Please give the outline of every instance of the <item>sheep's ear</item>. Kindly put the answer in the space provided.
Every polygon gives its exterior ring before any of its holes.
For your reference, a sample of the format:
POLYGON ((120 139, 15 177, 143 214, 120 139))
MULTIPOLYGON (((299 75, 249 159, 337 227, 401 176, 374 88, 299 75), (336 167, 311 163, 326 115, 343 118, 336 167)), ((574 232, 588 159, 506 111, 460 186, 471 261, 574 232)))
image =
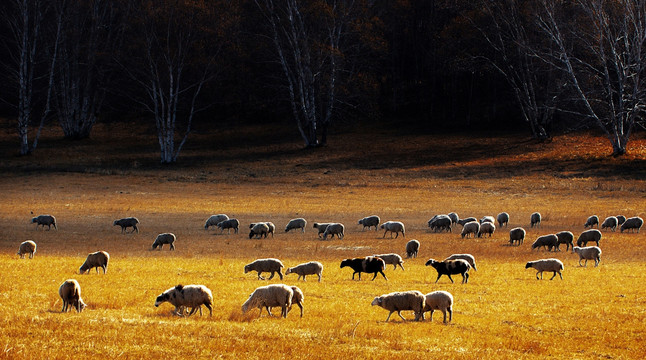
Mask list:
POLYGON ((178 291, 182 291, 183 287, 183 285, 179 284, 174 288, 178 291))

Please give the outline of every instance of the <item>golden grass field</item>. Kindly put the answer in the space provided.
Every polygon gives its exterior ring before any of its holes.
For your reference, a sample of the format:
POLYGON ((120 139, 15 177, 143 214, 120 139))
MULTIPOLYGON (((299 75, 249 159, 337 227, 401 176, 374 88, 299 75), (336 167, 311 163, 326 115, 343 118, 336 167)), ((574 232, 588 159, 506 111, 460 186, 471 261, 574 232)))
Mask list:
MULTIPOLYGON (((68 143, 54 130, 45 134, 35 155, 14 158, 12 128, 2 128, 0 169, 0 358, 236 358, 318 358, 579 359, 644 359, 646 352, 646 229, 638 234, 603 231, 601 266, 578 267, 578 255, 567 252, 530 251, 531 242, 540 235, 568 229, 578 236, 588 215, 646 216, 646 140, 643 133, 635 136, 626 158, 610 159, 606 140, 594 134, 557 136, 551 143, 537 144, 513 134, 476 136, 402 134, 392 138, 386 131, 363 134, 358 130, 333 136, 329 146, 304 152, 295 137, 282 136, 262 144, 246 139, 260 130, 253 127, 197 135, 191 138, 177 166, 159 167, 154 140, 141 129, 129 132, 120 125, 99 125, 91 139, 68 143), (287 267, 316 259, 324 264, 323 281, 296 281, 297 275, 287 275, 282 282, 300 287, 305 295, 303 319, 295 308, 286 319, 258 315, 257 308, 243 315, 240 307, 254 289, 268 283, 242 271, 245 264, 262 257, 278 257, 287 267), (404 322, 394 314, 386 324, 387 311, 369 304, 375 296, 400 290, 448 290, 455 298, 453 322, 445 326, 437 311, 432 322, 404 322), (498 229, 492 238, 460 239, 459 226, 450 233, 430 233, 425 222, 435 214, 453 211, 463 217, 493 215, 506 210, 511 216, 510 227, 498 229), (339 268, 341 259, 390 252, 404 253, 405 243, 412 238, 422 242, 418 259, 405 259, 405 271, 386 269, 387 281, 364 274, 361 281, 351 281, 352 270, 339 268), (214 316, 176 317, 169 303, 154 308, 155 297, 177 283, 206 285, 214 292, 214 316), (478 267, 467 284, 451 283, 445 276, 435 285, 436 270, 423 266, 426 260, 465 252, 475 255, 478 267), (356 220, 372 214, 406 223, 406 238, 382 238, 384 232, 362 231, 356 220), (63 313, 57 287, 68 278, 78 279, 87 308, 83 313, 63 313), (565 263, 562 279, 536 281, 534 270, 524 268, 526 261, 555 256, 565 263), (228 235, 202 228, 207 216, 222 212, 241 221, 241 233, 228 235), (101 249, 111 253, 107 274, 77 274, 87 254, 101 249), (312 222, 340 221, 347 227, 344 240, 318 241, 312 222), (255 221, 273 221, 278 228, 274 238, 248 240, 248 224, 255 221), (177 234, 176 251, 148 251, 156 235, 164 231, 177 234), (132 215, 140 219, 140 233, 122 235, 112 220, 132 215), (59 230, 37 230, 29 218, 46 212, 56 216, 59 230), (507 247, 509 228, 522 225, 529 233, 521 247, 507 247), (303 216, 309 221, 306 233, 282 233, 288 219, 303 216), (18 245, 29 238, 39 245, 34 259, 18 259, 18 245), (541 228, 529 229, 529 215, 536 210, 544 214, 541 228)), ((401 313, 410 320, 413 312, 401 313)), ((277 276, 270 283, 281 283, 277 276)))

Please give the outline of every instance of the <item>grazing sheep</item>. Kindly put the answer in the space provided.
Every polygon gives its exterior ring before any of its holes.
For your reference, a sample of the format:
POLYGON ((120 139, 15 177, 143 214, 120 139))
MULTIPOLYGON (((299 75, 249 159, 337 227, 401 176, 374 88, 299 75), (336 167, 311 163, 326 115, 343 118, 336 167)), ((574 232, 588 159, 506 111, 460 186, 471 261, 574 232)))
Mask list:
POLYGON ((292 287, 282 284, 272 284, 256 288, 242 306, 242 312, 246 313, 249 309, 258 308, 260 309, 259 317, 262 313, 263 308, 265 308, 270 316, 274 316, 271 312, 271 307, 281 307, 281 316, 286 318, 289 309, 292 305, 294 294, 292 287))
POLYGON ((488 222, 493 224, 495 221, 494 217, 492 216, 485 216, 479 220, 480 224, 482 224, 488 222))
POLYGON ((577 241, 577 246, 581 246, 582 245, 586 246, 588 242, 594 241, 596 244, 596 246, 599 246, 599 242, 602 236, 602 233, 597 229, 591 229, 585 231, 581 233, 577 241))
POLYGON ((27 241, 22 242, 19 247, 19 251, 17 253, 20 257, 22 259, 24 258, 26 254, 29 254, 29 258, 32 259, 36 250, 37 246, 35 242, 31 240, 27 240, 27 241))
POLYGON ((499 227, 506 226, 507 226, 510 218, 508 213, 504 212, 502 212, 497 215, 497 221, 499 225, 499 227))
POLYGON ((372 306, 377 305, 391 312, 386 319, 386 323, 394 311, 405 321, 407 320, 399 313, 404 310, 412 310, 415 314, 415 321, 418 321, 423 318, 423 310, 425 302, 425 295, 419 291, 414 290, 414 291, 395 292, 375 297, 371 304, 372 306))
POLYGON ((537 269, 536 279, 539 280, 538 274, 540 273, 541 276, 540 279, 543 279, 543 271, 553 271, 553 276, 549 279, 551 280, 555 277, 557 273, 558 273, 562 281, 562 276, 561 272, 564 268, 563 264, 560 260, 553 258, 548 259, 542 259, 534 261, 527 262, 525 269, 532 268, 537 269))
POLYGON ((451 218, 447 215, 437 215, 428 221, 428 225, 434 232, 439 231, 446 230, 447 232, 451 232, 452 222, 451 218))
POLYGON ((473 255, 469 254, 453 254, 451 255, 442 261, 461 259, 467 261, 472 268, 476 271, 477 271, 476 262, 475 263, 475 258, 473 255))
POLYGON ((372 215, 359 220, 358 223, 359 225, 363 225, 363 227, 362 231, 364 231, 367 226, 370 231, 370 227, 374 226, 376 232, 378 229, 378 225, 379 227, 380 220, 379 216, 375 215, 372 215))
POLYGON ((573 239, 573 234, 569 231, 561 231, 556 234, 558 240, 557 244, 557 248, 560 252, 560 244, 566 244, 566 251, 570 249, 570 247, 574 248, 573 239))
POLYGON ((468 272, 471 268, 471 265, 465 260, 461 259, 451 260, 446 260, 441 262, 433 259, 429 259, 425 264, 427 266, 433 266, 437 272, 438 276, 435 283, 437 283, 442 275, 447 275, 451 282, 454 283, 453 279, 451 277, 452 274, 461 274, 463 278, 462 283, 468 283, 469 276, 468 272))
POLYGON ((620 231, 622 232, 625 230, 631 230, 631 232, 634 232, 634 229, 637 229, 637 233, 639 233, 641 226, 642 228, 643 223, 643 219, 639 217, 632 217, 627 219, 626 219, 624 223, 621 226, 620 231))
POLYGON ((622 215, 616 215, 618 216, 614 216, 616 217, 618 221, 618 225, 622 225, 626 220, 626 217, 622 215))
POLYGON ((383 259, 375 257, 368 256, 364 258, 343 259, 341 263, 340 268, 349 267, 354 270, 352 277, 353 281, 355 274, 359 273, 358 280, 361 280, 361 272, 370 273, 374 273, 373 282, 379 273, 383 276, 385 280, 388 280, 383 271, 386 265, 383 259))
POLYGON ((463 228, 461 233, 461 237, 463 238, 467 237, 468 238, 470 234, 473 234, 474 238, 479 233, 480 229, 480 224, 476 221, 472 221, 468 223, 463 225, 463 228))
POLYGON ((474 221, 478 222, 476 221, 478 220, 474 217, 469 217, 467 218, 458 220, 457 223, 458 224, 463 226, 468 223, 474 221))
POLYGON ((323 234, 323 239, 326 240, 328 235, 331 235, 332 239, 333 238, 335 234, 339 240, 344 238, 344 225, 340 223, 330 223, 326 228, 326 229, 323 234))
POLYGON ((618 226, 618 221, 616 217, 612 216, 608 217, 602 222, 601 228, 602 229, 610 228, 613 232, 615 231, 617 226, 618 226))
POLYGON ((232 219, 225 220, 217 224, 217 227, 220 228, 221 232, 220 232, 222 235, 223 230, 227 228, 227 234, 230 234, 230 229, 234 229, 234 233, 237 234, 239 230, 239 221, 234 218, 230 218, 232 219))
POLYGON ((322 263, 315 261, 306 263, 300 264, 294 267, 287 268, 285 275, 292 273, 298 274, 297 281, 302 277, 304 282, 306 280, 306 275, 318 275, 318 281, 321 282, 323 267, 322 263))
POLYGON ((586 221, 584 225, 584 228, 588 228, 588 227, 592 228, 595 225, 599 226, 599 219, 597 215, 591 215, 586 221))
POLYGON ((271 280, 274 276, 275 273, 278 273, 281 281, 283 279, 283 275, 281 270, 284 266, 280 260, 273 258, 269 258, 265 259, 258 259, 244 266, 244 272, 245 274, 251 271, 257 271, 259 280, 265 280, 265 278, 261 276, 261 272, 270 272, 271 274, 268 280, 271 280))
POLYGON ((212 316, 213 297, 210 289, 203 285, 188 285, 184 286, 180 284, 165 291, 157 297, 154 305, 157 307, 163 303, 168 302, 176 307, 174 313, 178 315, 183 315, 183 311, 184 307, 191 308, 188 316, 192 316, 198 309, 202 317, 202 311, 201 306, 205 305, 210 312, 210 316, 212 316))
POLYGON ((408 241, 406 245, 406 252, 407 258, 412 258, 410 257, 416 258, 419 250, 420 244, 421 243, 417 240, 413 239, 413 240, 408 241))
POLYGON ((139 233, 138 227, 137 224, 139 224, 139 220, 137 218, 133 217, 126 217, 128 218, 117 219, 119 220, 114 220, 113 225, 113 226, 117 226, 117 225, 121 227, 121 233, 128 233, 127 230, 128 226, 133 228, 132 233, 136 232, 139 233))
POLYGON ((164 244, 169 244, 170 248, 170 250, 175 250, 174 241, 175 243, 176 237, 173 233, 160 233, 156 238, 152 245, 151 251, 157 248, 158 246, 160 251, 162 250, 164 244))
POLYGON ((496 228, 493 222, 485 222, 480 225, 479 233, 478 231, 478 237, 482 237, 484 233, 485 234, 489 234, 489 237, 491 237, 493 233, 494 233, 496 228))
POLYGON ((212 215, 206 220, 204 228, 207 229, 211 226, 217 226, 217 224, 221 222, 229 219, 229 217, 225 214, 220 214, 216 215, 212 215))
POLYGON ((401 232, 404 238, 405 236, 405 228, 403 223, 398 221, 388 221, 380 225, 380 228, 385 230, 383 237, 384 239, 387 232, 391 232, 391 239, 392 237, 392 233, 396 234, 395 238, 397 238, 399 233, 401 232))
POLYGON ((578 254, 580 258, 579 261, 579 266, 587 266, 587 260, 594 260, 596 268, 599 264, 600 260, 600 256, 602 252, 600 248, 596 246, 584 247, 580 247, 576 246, 578 247, 573 247, 573 252, 578 254), (585 265, 581 265, 581 260, 585 260, 585 265))
POLYGON ((313 226, 313 228, 318 229, 318 237, 320 238, 330 224, 331 223, 314 223, 313 226))
POLYGON ((275 225, 271 222, 265 222, 265 223, 268 227, 269 230, 267 231, 272 235, 272 239, 274 237, 275 227, 275 225))
POLYGON ((61 284, 59 288, 59 294, 63 302, 62 312, 68 312, 70 307, 75 308, 79 313, 83 311, 86 307, 86 305, 83 301, 81 297, 81 290, 80 285, 77 280, 73 279, 68 279, 61 284))
POLYGON ((48 226, 48 230, 52 230, 51 229, 52 224, 57 231, 57 229, 56 220, 54 216, 50 215, 40 215, 31 219, 31 223, 36 223, 37 225, 37 230, 40 225, 44 228, 45 224, 46 225, 48 226))
POLYGON ((291 230, 300 228, 303 234, 305 232, 305 228, 307 224, 307 221, 303 218, 297 218, 289 221, 285 228, 285 232, 289 232, 291 230))
POLYGON ((107 271, 108 264, 110 256, 107 252, 103 251, 98 251, 93 253, 88 254, 86 259, 79 269, 79 274, 89 273, 90 269, 95 268, 98 275, 98 268, 102 268, 105 275, 107 271))
POLYGON ((250 229, 249 238, 250 239, 255 236, 256 236, 257 239, 262 238, 263 234, 266 239, 270 230, 269 226, 265 223, 254 223, 250 225, 250 229))
POLYGON ((458 214, 454 212, 452 212, 446 215, 451 219, 453 225, 457 224, 460 219, 459 218, 458 214))
POLYGON ((542 219, 541 215, 539 212, 535 212, 531 214, 530 219, 531 226, 529 227, 539 227, 542 219))
MULTIPOLYGON (((292 291, 293 289, 292 307, 295 303, 300 309, 300 317, 303 317, 303 309, 304 311, 303 305, 304 299, 304 295, 300 288, 299 288, 295 286, 291 286, 292 291)), ((288 309, 288 312, 291 311, 291 305, 288 309)))
POLYGON ((373 257, 377 257, 383 259, 385 263, 386 264, 390 264, 394 265, 394 269, 395 271, 398 265, 402 270, 404 270, 403 263, 404 262, 400 255, 393 253, 389 253, 391 254, 386 254, 372 255, 373 257))
POLYGON ((509 241, 512 246, 517 241, 517 245, 521 245, 524 241, 525 235, 526 235, 526 231, 521 227, 517 227, 510 230, 510 239, 509 241))
POLYGON ((545 235, 538 237, 532 245, 531 248, 533 250, 538 248, 545 247, 551 252, 553 248, 556 251, 558 248, 558 237, 554 234, 547 234, 549 235, 545 235))
POLYGON ((449 292, 443 291, 434 291, 425 295, 425 304, 422 312, 430 311, 430 322, 433 318, 433 312, 436 310, 442 311, 444 316, 443 322, 447 324, 447 318, 446 313, 449 312, 449 322, 453 321, 452 320, 452 314, 453 296, 449 292))

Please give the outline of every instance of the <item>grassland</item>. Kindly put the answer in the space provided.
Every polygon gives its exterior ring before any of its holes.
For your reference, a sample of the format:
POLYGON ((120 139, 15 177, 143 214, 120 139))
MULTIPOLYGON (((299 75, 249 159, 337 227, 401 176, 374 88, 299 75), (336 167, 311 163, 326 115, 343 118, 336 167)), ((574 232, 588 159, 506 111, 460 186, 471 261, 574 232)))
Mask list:
POLYGON ((473 137, 453 135, 399 134, 396 138, 378 130, 367 134, 358 131, 335 135, 329 147, 306 151, 282 133, 261 144, 247 139, 267 129, 251 127, 194 135, 178 166, 158 166, 154 141, 140 128, 117 124, 99 126, 93 138, 68 144, 55 132, 46 133, 36 154, 25 158, 12 157, 12 129, 2 127, 0 169, 0 340, 0 358, 260 358, 483 358, 642 359, 646 354, 646 235, 603 231, 601 266, 580 268, 576 254, 531 252, 530 243, 539 235, 567 229, 579 234, 588 215, 646 216, 646 139, 637 134, 626 158, 609 158, 605 140, 592 134, 558 136, 549 144, 537 144, 510 134, 473 137), (285 276, 284 283, 299 286, 305 293, 305 316, 299 319, 295 310, 286 319, 259 317, 257 310, 242 315, 240 306, 256 287, 267 284, 242 271, 244 264, 260 257, 278 257, 288 266, 315 259, 324 263, 323 281, 296 282, 296 275, 285 276), (437 314, 433 322, 403 322, 395 316, 386 324, 387 311, 369 305, 374 296, 410 288, 422 291, 447 290, 455 296, 454 321, 445 326, 437 314), (425 223, 433 214, 450 212, 479 217, 505 211, 511 214, 511 225, 528 228, 527 242, 521 247, 507 247, 508 229, 498 229, 492 238, 462 240, 457 233, 429 233, 425 223), (403 253, 405 241, 415 238, 422 244, 418 258, 405 260, 406 271, 387 269, 388 279, 351 281, 351 270, 338 268, 342 258, 389 252, 403 253), (153 307, 155 296, 177 283, 206 285, 213 290, 216 304, 212 316, 173 317, 170 304, 153 307), (468 285, 452 284, 444 277, 435 285, 436 271, 423 265, 428 258, 440 259, 455 252, 472 252, 479 264, 468 285), (88 308, 82 313, 59 313, 62 305, 56 289, 67 278, 79 279, 88 308), (407 226, 406 239, 382 238, 383 232, 361 231, 357 219, 375 213, 385 220, 402 220, 407 226), (555 256, 566 264, 562 279, 536 281, 533 270, 524 269, 525 261, 555 256), (213 213, 227 213, 244 224, 240 234, 223 235, 202 229, 205 219, 213 213), (75 275, 88 252, 106 250, 112 255, 107 274, 75 275), (338 221, 346 224, 346 239, 320 242, 311 226, 314 221, 338 221), (249 240, 244 230, 249 222, 272 220, 279 230, 273 239, 249 240), (157 233, 170 231, 177 235, 177 251, 147 251, 157 233), (50 213, 58 217, 59 231, 41 231, 28 222, 32 214, 50 213), (124 216, 138 216, 142 232, 123 236, 111 221, 124 216), (311 222, 305 234, 280 232, 290 218, 303 216, 311 222), (33 260, 17 259, 18 244, 29 238, 39 245, 33 260), (529 214, 539 210, 545 218, 541 229, 529 229, 529 214))

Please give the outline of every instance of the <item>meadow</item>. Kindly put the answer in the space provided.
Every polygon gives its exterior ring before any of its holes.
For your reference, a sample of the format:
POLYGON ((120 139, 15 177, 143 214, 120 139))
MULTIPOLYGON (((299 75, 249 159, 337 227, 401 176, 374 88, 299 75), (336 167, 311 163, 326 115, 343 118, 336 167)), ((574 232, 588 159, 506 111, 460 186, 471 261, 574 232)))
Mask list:
MULTIPOLYGON (((537 236, 568 229, 578 236, 588 215, 646 216, 646 139, 636 135, 625 158, 608 158, 606 140, 593 134, 562 135, 543 145, 508 134, 482 136, 403 134, 393 138, 385 132, 336 134, 328 147, 306 151, 283 135, 261 144, 246 139, 260 128, 226 130, 213 134, 196 135, 175 167, 156 166, 154 141, 141 132, 120 130, 117 125, 100 125, 94 138, 66 144, 57 132, 45 134, 38 152, 24 159, 10 155, 11 129, 3 128, 0 144, 5 154, 0 160, 0 338, 0 358, 245 358, 360 358, 543 359, 643 359, 646 353, 646 233, 603 232, 601 266, 578 267, 578 255, 567 252, 530 251, 531 244, 537 236), (395 313, 386 324, 387 311, 369 304, 375 296, 399 290, 450 291, 455 298, 453 322, 443 325, 441 312, 425 322, 402 321, 395 313), (305 295, 304 316, 300 319, 297 307, 284 319, 253 310, 243 315, 240 306, 257 286, 280 282, 300 287, 305 295), (509 227, 498 228, 491 238, 461 239, 459 225, 450 233, 430 233, 425 222, 434 215, 453 211, 463 217, 493 215, 506 210, 511 216, 509 227), (391 252, 402 254, 409 239, 418 239, 422 244, 418 258, 405 260, 406 271, 386 269, 387 280, 364 275, 361 281, 351 280, 352 270, 338 268, 342 259, 391 252), (178 284, 206 284, 214 293, 213 316, 177 317, 169 303, 154 308, 155 296, 178 284), (261 282, 254 273, 243 274, 243 265, 261 257, 278 257, 287 267, 316 259, 324 264, 322 283, 311 275, 305 283, 293 275, 261 282), (452 283, 444 276, 435 284, 436 270, 423 265, 429 258, 442 259, 451 254, 467 252, 476 256, 478 271, 472 271, 469 284, 452 283), (69 277, 78 279, 87 308, 83 313, 63 313, 57 287, 69 277), (406 223, 406 237, 393 239, 379 231, 363 231, 357 220, 369 214, 406 223), (555 256, 564 262, 563 280, 535 280, 535 270, 525 268, 526 261, 555 256), (101 249, 111 253, 107 274, 77 274, 87 254, 101 249), (223 212, 241 221, 239 235, 203 229, 207 216, 223 212), (313 222, 344 222, 347 234, 343 240, 318 240, 313 222), (271 220, 278 227, 274 238, 248 239, 248 223, 271 220), (176 250, 149 251, 156 234, 170 231, 177 235, 176 250), (139 234, 121 234, 111 221, 133 215, 141 221, 139 234), (28 222, 32 216, 46 213, 57 216, 58 230, 41 230, 28 222), (39 245, 34 259, 18 259, 18 244, 29 238, 39 245), (508 247, 508 230, 518 225, 528 230, 524 245, 508 247), (282 231, 289 218, 305 217, 309 224, 306 233, 282 231), (529 228, 529 216, 534 210, 544 214, 541 228, 529 228)), ((412 320, 412 312, 401 313, 412 320)))

